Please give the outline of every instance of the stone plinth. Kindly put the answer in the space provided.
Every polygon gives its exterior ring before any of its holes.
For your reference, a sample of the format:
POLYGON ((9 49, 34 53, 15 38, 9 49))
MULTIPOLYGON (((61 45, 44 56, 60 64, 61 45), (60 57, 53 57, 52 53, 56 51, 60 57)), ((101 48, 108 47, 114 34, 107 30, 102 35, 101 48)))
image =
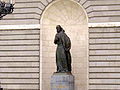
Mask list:
POLYGON ((74 90, 74 76, 70 73, 54 73, 51 78, 51 90, 74 90))

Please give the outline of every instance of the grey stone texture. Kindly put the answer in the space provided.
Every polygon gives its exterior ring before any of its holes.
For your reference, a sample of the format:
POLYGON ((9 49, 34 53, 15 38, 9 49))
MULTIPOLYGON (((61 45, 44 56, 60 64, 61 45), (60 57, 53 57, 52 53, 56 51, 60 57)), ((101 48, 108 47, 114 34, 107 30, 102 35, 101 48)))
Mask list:
POLYGON ((0 86, 5 90, 25 90, 35 89, 38 90, 39 88, 39 31, 41 30, 37 29, 15 29, 13 30, 8 29, 4 30, 0 30, 0 39, 1 37, 0 44, 0 82, 1 82, 0 86))
POLYGON ((74 76, 70 73, 54 73, 51 78, 51 90, 74 90, 74 76))
POLYGON ((101 90, 108 90, 112 89, 114 90, 118 90, 120 89, 120 85, 118 85, 118 84, 120 80, 119 78, 120 76, 119 71, 120 73, 120 67, 119 69, 120 63, 120 39, 119 41, 120 33, 120 28, 118 27, 110 27, 106 28, 90 28, 89 31, 89 36, 90 40, 89 45, 89 77, 89 89, 94 90, 100 89, 101 90))
MULTIPOLYGON (((39 22, 40 20, 42 12, 46 9, 45 8, 53 1, 51 0, 16 0, 15 7, 13 14, 10 14, 4 17, 3 20, 0 21, 0 25, 5 25, 12 24, 10 25, 19 24, 37 24, 41 22, 39 22)), ((86 11, 87 14, 89 18, 89 22, 93 23, 100 22, 119 22, 120 20, 119 15, 120 17, 120 9, 119 11, 120 5, 119 6, 120 2, 119 0, 106 0, 108 1, 104 0, 88 0, 90 1, 86 0, 75 0, 75 1, 80 3, 86 11)))
MULTIPOLYGON (((0 30, 0 39, 1 37, 0 44, 0 76, 2 83, 2 87, 5 89, 26 90, 30 90, 30 88, 36 90, 40 89, 39 88, 39 50, 40 52, 39 46, 40 42, 38 36, 39 38, 39 31, 41 30, 19 30, 15 29, 17 30, 0 30)), ((120 76, 119 72, 120 72, 119 66, 120 66, 120 33, 120 28, 113 27, 111 28, 90 28, 89 31, 89 51, 90 49, 89 58, 90 65, 89 72, 89 76, 90 80, 89 85, 89 89, 94 90, 100 89, 101 90, 119 90, 120 88, 119 80, 120 76)), ((51 2, 53 0, 16 0, 15 7, 13 14, 10 14, 6 16, 1 20, 0 21, 0 25, 4 25, 33 24, 39 24, 42 13, 45 9, 51 2)), ((120 22, 120 0, 77 0, 75 1, 79 1, 80 5, 84 7, 88 16, 89 23, 120 22)), ((78 57, 77 59, 76 57, 76 61, 77 62, 73 63, 73 67, 77 67, 78 68, 73 70, 76 75, 76 87, 79 86, 76 90, 86 90, 88 89, 80 88, 87 82, 83 79, 83 75, 85 77, 86 73, 80 74, 77 72, 83 72, 81 68, 86 65, 80 62, 78 57), (83 83, 81 85, 79 81, 83 83)), ((51 74, 47 72, 48 74, 44 74, 43 77, 45 81, 46 79, 47 85, 45 82, 45 88, 46 86, 48 90, 49 88, 48 75, 49 75, 51 74)), ((49 67, 46 65, 46 61, 42 61, 45 62, 45 67, 43 71, 43 72, 47 70, 46 67, 49 67)), ((54 66, 51 66, 50 71, 54 70, 54 66)), ((47 62, 53 59, 46 59, 45 57, 45 60, 49 60, 47 62)), ((80 34, 77 36, 81 36, 81 33, 77 32, 80 34)), ((78 55, 82 56, 82 53, 78 55)), ((54 48, 50 48, 50 50, 52 49, 54 48)), ((42 90, 46 90, 46 88, 45 89, 42 90)))

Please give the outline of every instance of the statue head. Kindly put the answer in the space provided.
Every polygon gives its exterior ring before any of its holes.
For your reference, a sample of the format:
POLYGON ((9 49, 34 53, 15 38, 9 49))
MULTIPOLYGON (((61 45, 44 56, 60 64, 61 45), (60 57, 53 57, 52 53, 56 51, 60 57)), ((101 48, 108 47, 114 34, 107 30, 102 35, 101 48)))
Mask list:
POLYGON ((61 32, 63 29, 60 25, 58 25, 56 26, 57 32, 57 33, 61 32))

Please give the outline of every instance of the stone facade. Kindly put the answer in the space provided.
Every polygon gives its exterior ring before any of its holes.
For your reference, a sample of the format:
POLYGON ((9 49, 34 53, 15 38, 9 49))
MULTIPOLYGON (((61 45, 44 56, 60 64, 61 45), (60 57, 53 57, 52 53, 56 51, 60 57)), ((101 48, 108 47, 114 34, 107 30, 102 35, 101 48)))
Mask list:
POLYGON ((55 62, 55 47, 53 43, 53 39, 55 34, 55 24, 61 24, 65 29, 67 34, 71 37, 73 46, 71 51, 72 55, 73 75, 75 75, 76 83, 75 81, 76 88, 75 90, 116 90, 120 90, 119 79, 120 78, 119 71, 120 71, 119 67, 120 57, 119 58, 120 52, 120 40, 119 42, 120 34, 120 30, 119 25, 116 27, 108 25, 107 27, 100 26, 94 27, 88 27, 88 23, 97 23, 120 22, 120 1, 118 0, 16 0, 14 12, 4 17, 0 22, 0 26, 11 25, 17 25, 18 28, 20 24, 21 25, 33 25, 39 24, 41 28, 34 28, 36 27, 21 29, 17 28, 10 29, 6 26, 7 29, 0 28, 0 78, 1 86, 6 90, 40 90, 50 90, 50 82, 46 80, 48 80, 56 69, 55 62), (70 7, 72 7, 70 11, 70 7))

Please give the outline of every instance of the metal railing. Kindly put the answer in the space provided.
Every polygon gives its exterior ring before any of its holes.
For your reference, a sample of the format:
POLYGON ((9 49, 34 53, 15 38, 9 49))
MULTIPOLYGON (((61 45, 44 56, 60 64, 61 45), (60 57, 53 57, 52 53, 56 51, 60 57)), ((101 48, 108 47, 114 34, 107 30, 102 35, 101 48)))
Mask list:
POLYGON ((0 90, 3 90, 3 88, 1 88, 1 81, 0 83, 0 90))
POLYGON ((14 4, 7 2, 9 3, 3 2, 5 1, 0 1, 0 19, 2 19, 2 17, 8 14, 11 14, 13 12, 14 6, 13 8, 14 4))

